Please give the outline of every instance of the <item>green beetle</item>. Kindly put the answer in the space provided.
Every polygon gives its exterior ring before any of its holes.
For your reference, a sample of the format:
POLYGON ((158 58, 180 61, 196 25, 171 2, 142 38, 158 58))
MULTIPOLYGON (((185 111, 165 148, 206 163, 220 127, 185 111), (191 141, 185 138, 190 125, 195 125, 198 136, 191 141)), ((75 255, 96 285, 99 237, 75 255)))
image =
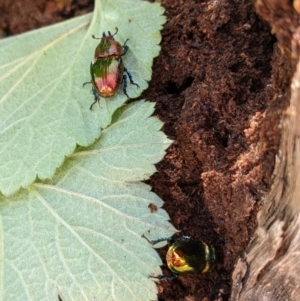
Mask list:
MULTIPOLYGON (((217 259, 216 254, 214 247, 207 244, 201 241, 197 241, 192 239, 188 236, 182 236, 176 239, 174 243, 169 246, 166 257, 166 260, 168 267, 172 272, 174 276, 162 276, 152 277, 164 280, 169 280, 174 278, 181 274, 205 273, 211 270, 216 264, 217 259)), ((162 241, 170 241, 170 238, 164 238, 152 241, 148 240, 144 235, 141 236, 153 245, 154 245, 162 241)))
POLYGON ((91 63, 90 67, 91 81, 83 84, 83 85, 91 83, 95 101, 91 104, 90 109, 92 110, 93 105, 100 100, 100 96, 106 98, 115 95, 118 91, 123 81, 123 93, 129 98, 126 88, 127 88, 127 75, 131 84, 136 85, 139 89, 139 85, 134 82, 130 73, 124 66, 122 58, 127 52, 129 48, 126 44, 128 38, 123 45, 123 46, 117 41, 114 38, 118 31, 116 27, 116 32, 112 35, 109 30, 107 35, 103 32, 102 38, 97 38, 93 35, 93 39, 102 39, 95 49, 94 58, 91 63))

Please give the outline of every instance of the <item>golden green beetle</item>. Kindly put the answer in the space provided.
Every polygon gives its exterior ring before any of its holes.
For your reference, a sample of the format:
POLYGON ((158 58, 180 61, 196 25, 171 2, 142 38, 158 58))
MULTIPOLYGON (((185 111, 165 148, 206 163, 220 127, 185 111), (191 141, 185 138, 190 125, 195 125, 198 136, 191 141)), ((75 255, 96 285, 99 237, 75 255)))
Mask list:
MULTIPOLYGON (((174 243, 169 246, 166 257, 166 261, 169 269, 171 270, 174 276, 158 276, 153 278, 160 278, 158 279, 168 280, 172 279, 180 274, 205 273, 211 270, 215 265, 217 260, 215 251, 214 247, 207 244, 201 241, 197 241, 192 239, 188 236, 182 236, 176 239, 174 243)), ((143 237, 153 245, 154 245, 162 241, 170 241, 170 238, 164 238, 152 241, 148 240, 143 234, 143 237)))

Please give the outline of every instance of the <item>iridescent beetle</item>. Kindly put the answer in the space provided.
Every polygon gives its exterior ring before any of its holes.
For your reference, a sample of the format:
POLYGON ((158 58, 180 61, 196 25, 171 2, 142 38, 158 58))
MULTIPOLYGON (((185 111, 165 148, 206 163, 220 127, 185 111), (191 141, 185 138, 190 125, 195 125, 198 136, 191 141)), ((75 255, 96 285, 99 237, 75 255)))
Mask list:
MULTIPOLYGON (((192 240, 189 236, 182 236, 176 239, 174 243, 169 246, 166 257, 166 260, 168 267, 172 272, 174 276, 151 276, 152 278, 156 278, 164 280, 170 280, 177 277, 179 273, 180 274, 205 273, 211 270, 215 265, 217 260, 216 255, 215 248, 201 241, 192 240)), ((144 235, 141 236, 153 245, 154 245, 162 241, 170 241, 170 238, 164 238, 152 241, 148 240, 144 235)))
POLYGON ((94 57, 91 63, 90 67, 91 81, 83 84, 84 85, 91 83, 95 101, 91 104, 90 109, 92 110, 93 105, 100 101, 100 96, 105 98, 110 97, 117 93, 123 80, 123 93, 129 98, 127 91, 127 75, 131 84, 136 85, 139 89, 139 85, 134 82, 130 73, 124 66, 122 58, 127 52, 129 48, 126 44, 129 39, 126 40, 123 46, 117 41, 115 41, 114 36, 118 33, 118 28, 116 28, 116 32, 112 35, 109 30, 107 36, 104 31, 102 38, 97 38, 93 35, 93 39, 102 39, 95 50, 94 57))

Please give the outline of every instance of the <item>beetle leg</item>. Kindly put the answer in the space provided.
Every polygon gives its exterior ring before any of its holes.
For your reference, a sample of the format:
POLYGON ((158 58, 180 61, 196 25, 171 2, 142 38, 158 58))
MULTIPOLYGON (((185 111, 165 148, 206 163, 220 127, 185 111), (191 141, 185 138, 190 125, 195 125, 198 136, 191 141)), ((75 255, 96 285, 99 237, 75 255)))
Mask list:
POLYGON ((136 86, 137 86, 138 89, 139 87, 139 85, 134 82, 132 78, 132 76, 129 71, 125 68, 124 69, 124 70, 128 76, 129 78, 130 83, 136 86))
POLYGON ((120 55, 122 56, 126 54, 129 48, 126 44, 125 46, 125 44, 126 43, 128 39, 127 39, 125 43, 124 43, 123 48, 123 53, 120 55))
POLYGON ((165 241, 169 242, 171 239, 170 237, 166 237, 155 240, 150 240, 143 234, 141 237, 146 239, 150 244, 154 245, 160 242, 165 241))
POLYGON ((83 83, 83 87, 84 86, 87 84, 92 84, 92 82, 90 81, 88 82, 83 83))
POLYGON ((177 278, 179 276, 176 274, 171 275, 173 276, 163 276, 165 275, 154 276, 150 275, 149 278, 159 279, 160 280, 167 281, 171 281, 177 278))
POLYGON ((129 42, 129 39, 128 39, 127 38, 123 45, 122 48, 123 46, 123 53, 120 55, 122 56, 126 54, 129 48, 126 44, 128 40, 129 42))
POLYGON ((180 237, 176 240, 178 241, 187 242, 192 238, 190 236, 186 236, 184 235, 180 237))
POLYGON ((94 96, 95 101, 91 104, 90 109, 91 111, 93 106, 93 105, 98 102, 99 102, 100 99, 98 94, 94 88, 92 88, 92 92, 94 96))
POLYGON ((127 77, 124 73, 123 78, 123 93, 129 98, 130 98, 128 94, 127 93, 127 77))

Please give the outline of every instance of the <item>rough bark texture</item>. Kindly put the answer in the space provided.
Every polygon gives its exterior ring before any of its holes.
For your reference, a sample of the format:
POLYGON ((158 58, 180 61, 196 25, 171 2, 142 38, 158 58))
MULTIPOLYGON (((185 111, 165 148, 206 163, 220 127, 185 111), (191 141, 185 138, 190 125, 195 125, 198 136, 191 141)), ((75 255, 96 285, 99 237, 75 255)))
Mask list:
MULTIPOLYGON (((298 263, 300 258, 299 251, 300 247, 299 234, 300 220, 299 216, 300 202, 300 179, 298 175, 300 168, 300 150, 299 146, 300 128, 300 75, 299 52, 300 39, 299 16, 300 9, 299 1, 294 1, 294 5, 289 1, 277 1, 263 0, 256 3, 257 10, 270 24, 279 41, 280 48, 290 63, 294 73, 292 79, 291 88, 280 90, 274 101, 280 103, 288 103, 287 107, 282 112, 280 125, 282 133, 280 148, 278 153, 276 167, 274 171, 274 181, 270 192, 266 195, 264 204, 258 214, 258 227, 255 233, 246 253, 239 260, 232 277, 233 282, 231 300, 257 301, 286 300, 292 301, 300 300, 300 294, 299 279, 300 267, 298 263)), ((282 79, 285 74, 281 74, 282 79)))

